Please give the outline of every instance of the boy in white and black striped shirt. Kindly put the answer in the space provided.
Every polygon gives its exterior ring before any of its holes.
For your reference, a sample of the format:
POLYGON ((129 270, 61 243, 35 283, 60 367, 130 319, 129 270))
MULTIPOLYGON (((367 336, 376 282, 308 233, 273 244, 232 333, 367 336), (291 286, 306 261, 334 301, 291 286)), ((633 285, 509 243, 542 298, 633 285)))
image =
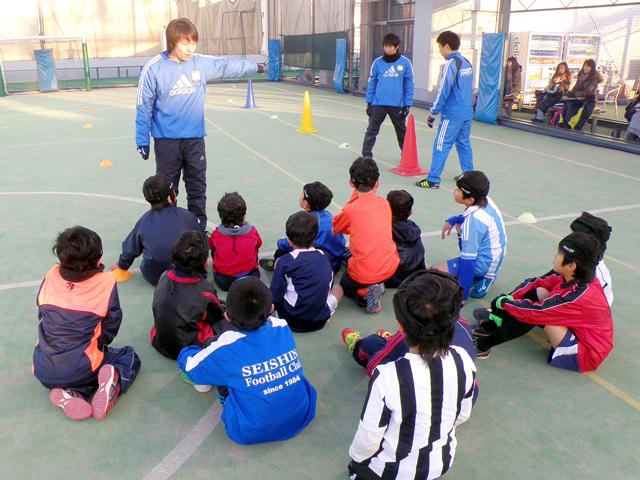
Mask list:
POLYGON ((401 285, 394 298, 394 309, 400 330, 405 334, 410 351, 404 357, 376 368, 372 375, 359 426, 349 451, 350 459, 349 470, 352 480, 387 479, 435 479, 445 474, 452 465, 457 443, 454 428, 469 419, 472 407, 476 370, 473 360, 464 349, 450 344, 462 302, 462 289, 450 275, 432 270, 415 273, 401 285))

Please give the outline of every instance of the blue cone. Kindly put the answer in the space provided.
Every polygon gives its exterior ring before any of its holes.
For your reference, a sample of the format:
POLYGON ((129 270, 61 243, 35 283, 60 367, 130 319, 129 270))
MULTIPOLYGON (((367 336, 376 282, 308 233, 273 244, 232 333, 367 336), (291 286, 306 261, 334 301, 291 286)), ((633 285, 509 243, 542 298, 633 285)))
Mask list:
POLYGON ((248 109, 253 108, 257 108, 255 102, 253 90, 252 83, 251 79, 248 79, 248 84, 246 100, 245 106, 242 108, 248 109))

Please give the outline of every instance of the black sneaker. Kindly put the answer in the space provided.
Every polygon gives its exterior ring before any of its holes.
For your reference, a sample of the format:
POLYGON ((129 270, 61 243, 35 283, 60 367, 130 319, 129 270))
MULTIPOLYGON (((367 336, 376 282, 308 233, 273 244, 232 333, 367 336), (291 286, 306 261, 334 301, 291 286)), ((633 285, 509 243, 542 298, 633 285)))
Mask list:
POLYGON ((491 353, 491 348, 485 349, 487 350, 482 350, 478 348, 478 338, 477 338, 474 333, 473 338, 474 346, 476 350, 476 358, 479 359, 486 359, 490 357, 491 353))
POLYGON ((439 189, 440 184, 433 183, 428 181, 427 179, 423 179, 423 180, 418 181, 414 184, 420 188, 431 189, 439 189))
POLYGON ((477 308, 473 310, 473 315, 477 322, 479 324, 483 322, 488 321, 489 319, 490 310, 486 308, 477 308))
POLYGON ((274 259, 270 259, 264 258, 266 259, 259 259, 259 265, 262 269, 266 271, 273 272, 275 267, 275 261, 274 259))

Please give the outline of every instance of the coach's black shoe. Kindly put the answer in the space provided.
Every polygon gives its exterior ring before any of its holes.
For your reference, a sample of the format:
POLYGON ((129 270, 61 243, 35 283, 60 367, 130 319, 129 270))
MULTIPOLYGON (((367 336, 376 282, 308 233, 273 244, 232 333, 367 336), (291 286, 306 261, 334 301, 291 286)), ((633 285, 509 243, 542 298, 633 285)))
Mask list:
POLYGON ((273 272, 275 267, 275 261, 274 259, 270 259, 264 258, 266 259, 259 259, 259 265, 262 269, 266 271, 273 272))
POLYGON ((431 189, 439 189, 440 184, 438 183, 433 183, 428 181, 427 179, 423 179, 423 180, 418 181, 414 184, 420 188, 431 189))

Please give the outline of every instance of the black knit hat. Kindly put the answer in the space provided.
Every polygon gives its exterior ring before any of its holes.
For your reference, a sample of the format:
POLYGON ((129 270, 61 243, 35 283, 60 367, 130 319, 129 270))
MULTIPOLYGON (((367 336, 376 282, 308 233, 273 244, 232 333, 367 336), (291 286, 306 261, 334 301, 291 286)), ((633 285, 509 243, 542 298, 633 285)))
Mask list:
POLYGON ((467 171, 456 177, 456 186, 466 194, 467 196, 472 197, 477 201, 486 198, 489 192, 490 186, 490 182, 484 173, 480 171, 467 171))
POLYGON ((577 260, 586 265, 594 267, 599 261, 602 255, 602 245, 594 236, 581 232, 573 232, 562 239, 558 244, 559 251, 563 252, 566 257, 577 260))
POLYGON ((601 243, 604 249, 606 248, 606 244, 610 237, 612 229, 604 219, 595 216, 588 212, 584 212, 570 224, 570 229, 574 232, 580 232, 594 235, 601 243))

